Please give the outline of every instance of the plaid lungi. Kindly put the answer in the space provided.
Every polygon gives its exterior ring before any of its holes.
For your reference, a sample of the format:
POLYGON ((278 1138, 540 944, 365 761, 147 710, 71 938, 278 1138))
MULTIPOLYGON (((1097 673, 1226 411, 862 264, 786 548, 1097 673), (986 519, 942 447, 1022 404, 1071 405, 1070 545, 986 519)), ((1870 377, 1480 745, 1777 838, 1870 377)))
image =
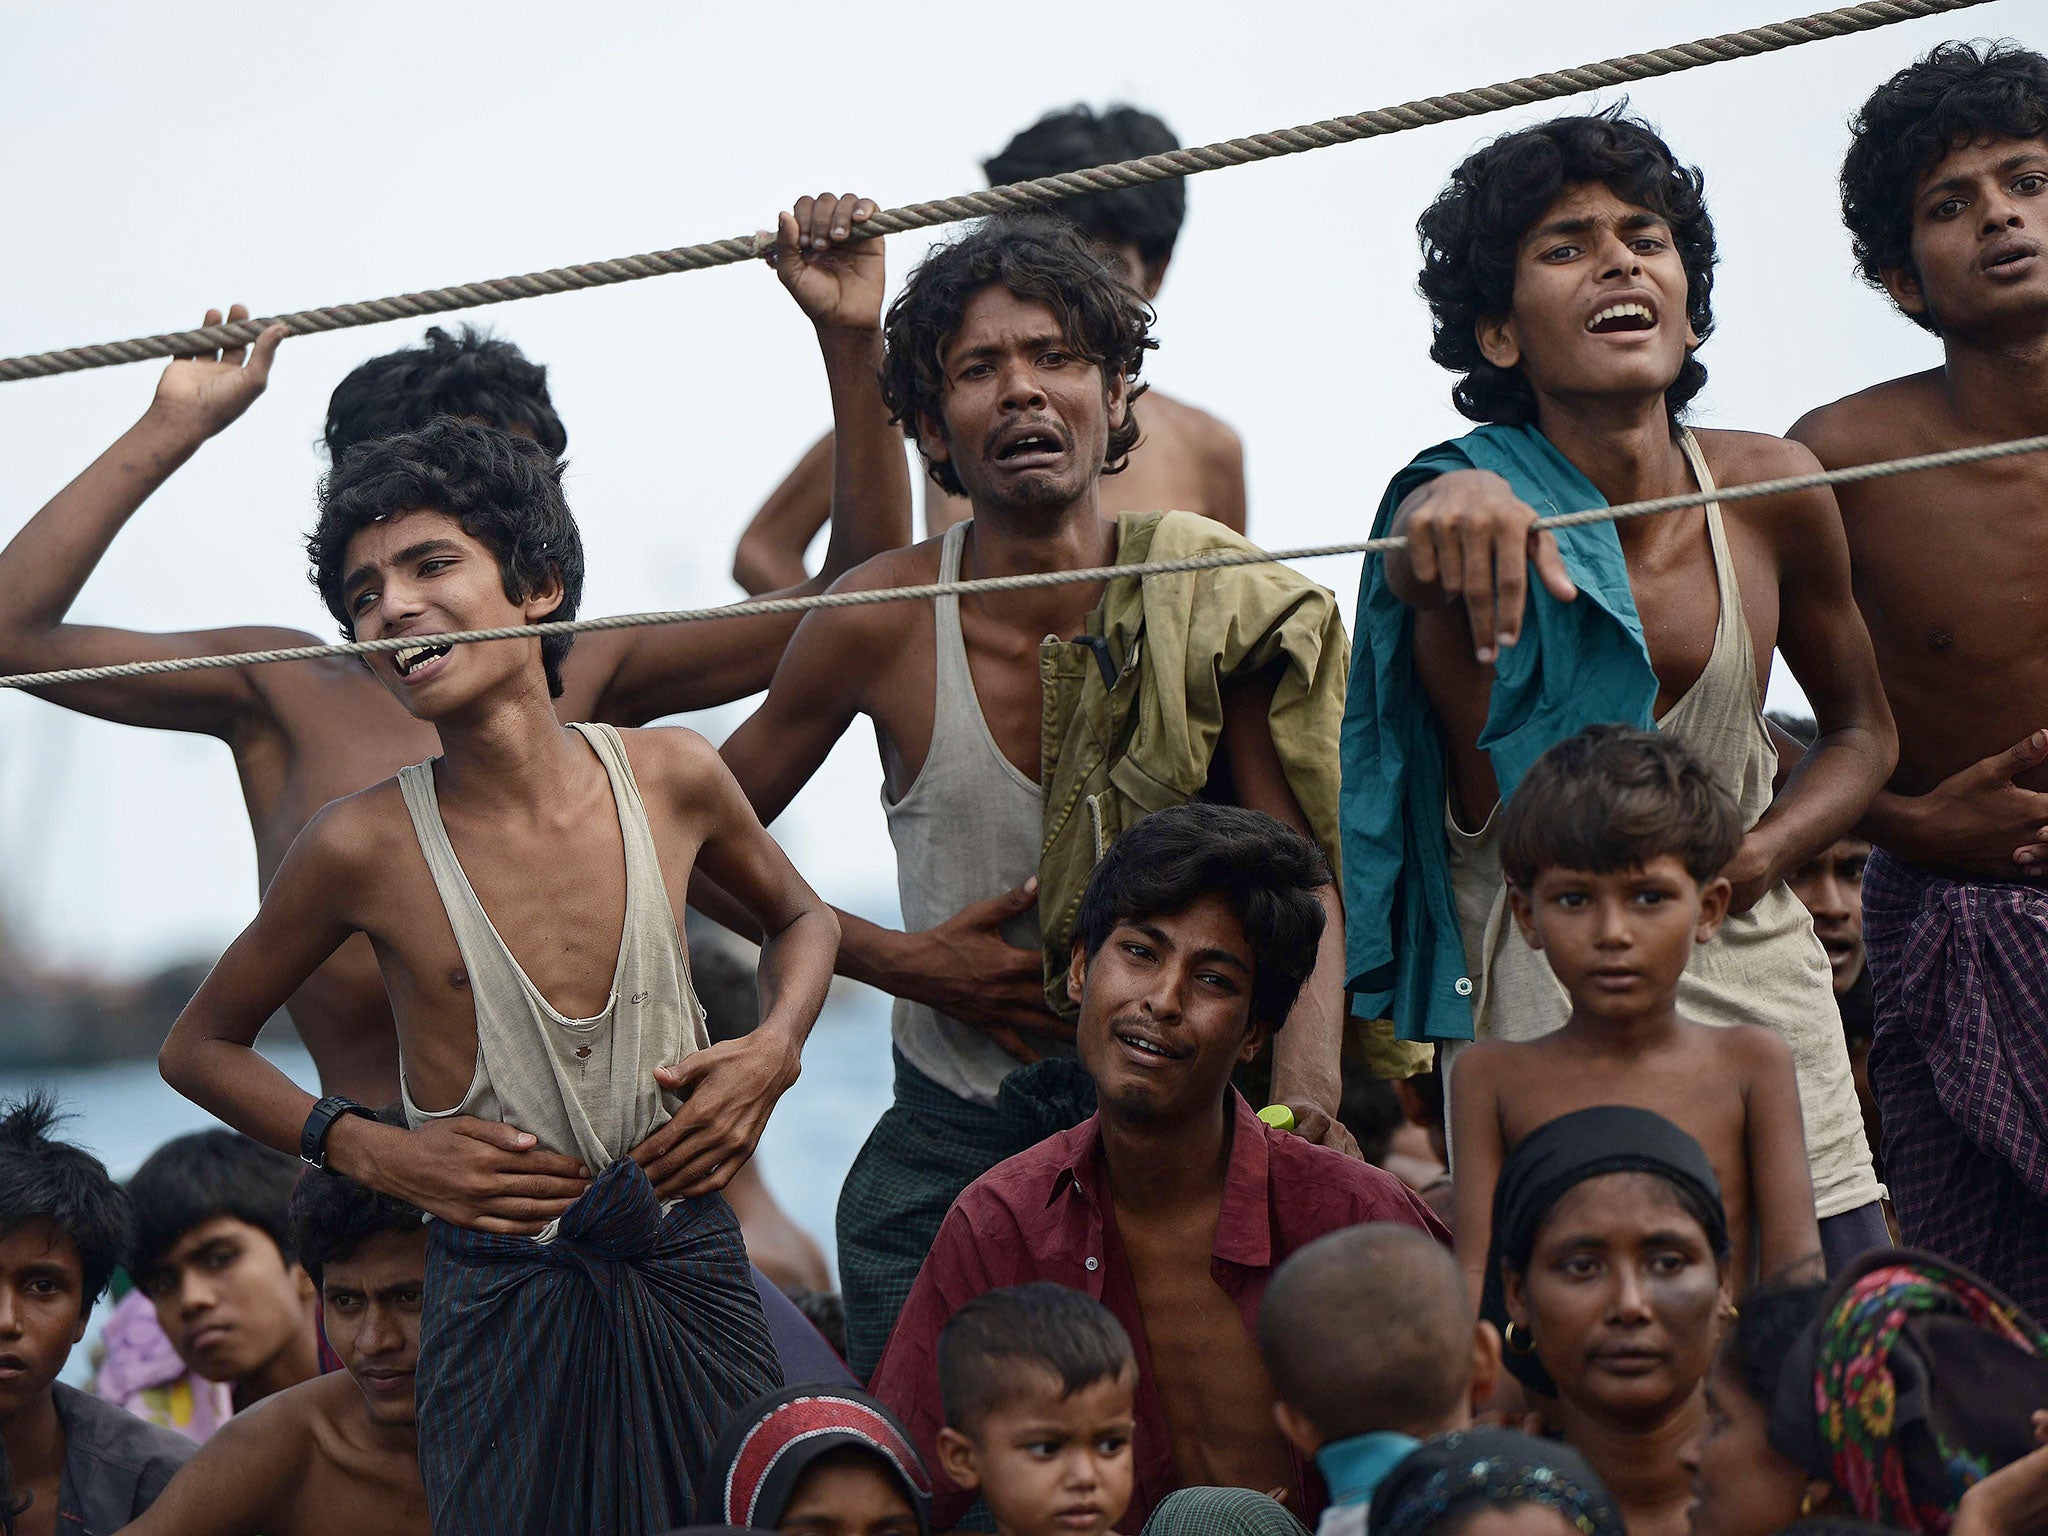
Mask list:
POLYGON ((1884 1169, 1905 1244, 1933 1251, 1989 1280, 2035 1317, 2048 1317, 2048 888, 2016 881, 1962 881, 1912 866, 1875 850, 1862 883, 1865 931, 1875 995, 1875 1035, 1868 1069, 1882 1119, 1884 1169))
POLYGON ((742 1408, 783 1383, 735 1216, 720 1194, 680 1202, 664 1217, 654 1188, 638 1165, 624 1159, 604 1171, 561 1219, 559 1235, 547 1243, 432 1223, 416 1382, 420 1468, 436 1536, 513 1536, 582 1531, 644 1536, 697 1522, 694 1497, 717 1437, 742 1408))
POLYGON ((844 1181, 837 1210, 836 1230, 849 1366, 863 1383, 871 1376, 953 1199, 970 1183, 998 1163, 1087 1118, 1095 1109, 1093 1084, 1073 1058, 1057 1057, 1019 1068, 1004 1078, 995 1107, 977 1105, 939 1086, 895 1052, 894 1103, 881 1116, 844 1181))

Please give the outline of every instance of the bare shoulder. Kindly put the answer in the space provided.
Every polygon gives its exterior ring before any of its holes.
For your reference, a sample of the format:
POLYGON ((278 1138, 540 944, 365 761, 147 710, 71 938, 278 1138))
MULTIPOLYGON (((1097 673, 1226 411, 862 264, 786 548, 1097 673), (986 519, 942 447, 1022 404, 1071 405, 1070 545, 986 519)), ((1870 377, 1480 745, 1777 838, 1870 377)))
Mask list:
MULTIPOLYGON (((1717 430, 1696 433, 1717 483, 1725 488, 1818 473, 1823 466, 1812 450, 1803 443, 1787 438, 1745 431, 1717 430)), ((1727 504, 1724 517, 1760 531, 1782 550, 1806 551, 1817 537, 1841 538, 1836 500, 1828 487, 1811 488, 1727 504)))
MULTIPOLYGON (((909 605, 903 602, 882 602, 815 610, 805 615, 802 631, 810 641, 871 648, 840 653, 839 662, 857 664, 862 657, 893 652, 909 605)), ((942 537, 933 537, 912 545, 882 552, 845 573, 827 590, 835 595, 933 583, 939 576, 942 537)))
POLYGON ((1178 446, 1208 466, 1242 463, 1243 445, 1239 434, 1225 422, 1208 411, 1154 389, 1147 392, 1138 408, 1141 425, 1154 425, 1161 436, 1171 435, 1178 446))
POLYGON ((292 846, 299 855, 317 860, 321 869, 330 874, 366 874, 387 866, 391 854, 399 847, 416 844, 416 836, 398 779, 394 777, 326 804, 311 817, 292 846))
POLYGON ((1793 1074, 1793 1060, 1789 1046, 1779 1034, 1763 1025, 1745 1023, 1728 1026, 1688 1024, 1688 1028, 1697 1031, 1696 1042, 1716 1060, 1735 1070, 1742 1082, 1749 1083, 1762 1077, 1793 1074))
POLYGON ((234 1416, 210 1436, 188 1465, 186 1475, 232 1476, 238 1486, 270 1491, 299 1474, 318 1444, 320 1426, 334 1413, 335 1378, 352 1393, 357 1390, 347 1372, 335 1372, 273 1394, 234 1416))
POLYGON ((1924 448, 1929 424, 1947 416, 1939 369, 1889 380, 1808 412, 1793 425, 1787 435, 1805 445, 1829 468, 1874 462, 1910 449, 1924 448))
POLYGON ((1811 448, 1790 438, 1749 431, 1725 429, 1696 429, 1694 433, 1719 484, 1730 486, 1811 473, 1821 467, 1811 448))
POLYGON ((1473 1041, 1460 1049, 1452 1065, 1451 1079, 1457 1093, 1467 1093, 1481 1089, 1491 1089, 1511 1063, 1526 1063, 1527 1047, 1521 1043, 1491 1039, 1473 1041))
POLYGON ((700 790, 708 780, 724 776, 725 770, 716 748, 696 730, 680 726, 653 726, 618 730, 620 741, 637 781, 679 791, 700 790))

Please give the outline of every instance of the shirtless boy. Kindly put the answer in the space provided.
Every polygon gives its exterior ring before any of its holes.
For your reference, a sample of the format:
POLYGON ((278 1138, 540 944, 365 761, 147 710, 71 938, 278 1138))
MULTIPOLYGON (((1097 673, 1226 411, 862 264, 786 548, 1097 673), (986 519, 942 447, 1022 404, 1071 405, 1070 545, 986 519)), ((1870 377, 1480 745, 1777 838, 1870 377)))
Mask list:
POLYGON ((1661 1113, 1697 1139, 1714 1165, 1726 1206, 1737 1294, 1753 1274, 1776 1276, 1819 1255, 1820 1246, 1790 1050, 1778 1035, 1756 1023, 1714 1028, 1687 1021, 1679 1012, 1677 984, 1696 945, 1711 941, 1726 914, 1731 885, 1722 873, 1743 839, 1735 804, 1690 751, 1669 736, 1619 727, 1595 725, 1549 750, 1525 776, 1506 810, 1501 854, 1518 929, 1544 957, 1572 1000, 1565 1026, 1532 1041, 1482 1040, 1459 1053, 1452 1077, 1456 1246, 1475 1302, 1483 1291, 1496 1177, 1506 1152, 1536 1128, 1571 1111, 1601 1105, 1631 1105, 1661 1113))
POLYGON ((1688 431, 1680 415, 1706 381, 1695 352, 1710 330, 1714 239, 1700 181, 1647 126, 1613 114, 1563 118, 1507 136, 1469 157, 1421 221, 1436 360, 1462 375, 1453 398, 1480 429, 1419 457, 1389 488, 1376 526, 1413 542, 1365 571, 1346 725, 1346 894, 1354 981, 1368 1010, 1389 1009, 1406 1037, 1532 1039, 1564 1025, 1572 1005, 1548 965, 1513 932, 1499 862, 1498 804, 1541 752, 1588 723, 1654 724, 1690 747, 1735 797, 1745 834, 1727 870, 1730 915, 1712 942, 1697 947, 1679 983, 1678 1010, 1701 1024, 1767 1023, 1791 1045, 1823 1234, 1842 1259, 1887 1239, 1823 952, 1783 876, 1848 830, 1890 770, 1895 744, 1869 642, 1849 590, 1848 560, 1832 498, 1823 490, 1538 535, 1537 516, 1794 474, 1815 467, 1804 448, 1756 433, 1688 431), (1782 651, 1814 706, 1821 736, 1773 802, 1774 753, 1759 714, 1774 648, 1782 651))
MULTIPOLYGON (((116 536, 158 486, 261 395, 282 330, 261 337, 251 353, 172 362, 144 416, 28 522, 0 554, 0 671, 17 672, 313 644, 317 637, 289 629, 254 625, 162 635, 70 622, 64 617, 116 536)), ((407 714, 358 662, 347 659, 118 680, 39 691, 57 704, 123 724, 216 735, 232 752, 256 843, 259 882, 268 887, 293 841, 321 805, 380 781, 436 750, 431 727, 407 714)), ((559 718, 630 726, 744 697, 765 687, 796 622, 791 615, 587 634, 564 663, 559 718)), ((567 437, 548 397, 544 371, 506 342, 431 332, 425 345, 369 360, 335 390, 326 425, 327 447, 337 462, 358 443, 449 415, 490 423, 562 454, 567 437)), ((327 1091, 379 1105, 398 1099, 398 1056, 390 1006, 368 941, 349 940, 294 993, 287 1006, 327 1091)), ((822 591, 832 577, 910 537, 909 509, 875 506, 882 522, 836 519, 823 573, 801 590, 822 591)))
POLYGON ((126 1529, 133 1536, 260 1536, 430 1536, 426 1499, 420 1480, 414 1390, 428 1249, 424 1212, 328 1171, 305 1175, 293 1193, 290 1215, 293 1243, 323 1296, 327 1339, 345 1369, 287 1390, 227 1423, 185 1467, 144 1517, 126 1529))
MULTIPOLYGON (((569 637, 381 652, 372 675, 440 739, 441 756, 319 811, 286 855, 255 918, 202 985, 160 1053, 166 1080, 237 1128, 434 1214, 420 1364, 421 1462, 437 1532, 657 1528, 689 1521, 692 1492, 723 1417, 780 1380, 730 1209, 715 1194, 751 1152, 773 1103, 789 1085, 830 979, 837 924, 765 832, 709 745, 689 731, 564 727, 554 711, 569 637), (314 1100, 251 1048, 264 1020, 353 933, 369 938, 385 975, 398 1028, 409 1131, 378 1123, 343 1099, 314 1100), (759 960, 764 1019, 747 1041, 707 1047, 676 921, 696 866, 745 907, 766 937, 759 960), (574 1427, 582 1455, 554 1455, 574 1427)), ((460 631, 574 615, 583 578, 580 540, 547 450, 491 428, 446 420, 351 452, 326 481, 308 553, 324 600, 347 632, 366 639, 460 631)))
MULTIPOLYGON (((2048 898, 2038 879, 2048 865, 2048 625, 2031 576, 2048 552, 2048 458, 2040 454, 1842 487, 1841 504, 1858 596, 1901 735, 1898 769, 1862 824, 1875 847, 1864 874, 1862 910, 1878 1019, 1869 1070, 1884 1129, 1885 1166, 1903 1238, 1981 1273, 2037 1317, 2048 1310, 2048 898)), ((1830 468, 2048 433, 2048 59, 2018 47, 1946 43, 1878 89, 1857 117, 1842 178, 1844 214, 1862 274, 1942 344, 1942 366, 1873 387, 1808 414, 1792 430, 1830 468)))
MULTIPOLYGON (((1071 1028, 1049 1010, 1034 891, 1046 818, 1043 777, 1052 774, 1043 657, 1071 653, 1117 585, 1078 583, 978 599, 820 610, 806 617, 761 707, 721 749, 761 818, 773 821, 861 713, 875 726, 908 934, 843 915, 842 971, 894 995, 897 1096, 848 1177, 839 1206, 839 1251, 850 1357, 857 1376, 870 1371, 948 1204, 970 1180, 1045 1132, 1016 1133, 998 1109, 1003 1082, 1020 1062, 1070 1051, 1071 1028)), ((1114 564, 1129 532, 1244 547, 1234 534, 1198 517, 1108 518, 1099 493, 1137 438, 1129 406, 1148 339, 1148 312, 1066 221, 1036 217, 986 223, 924 260, 889 313, 882 390, 834 391, 837 475, 842 496, 901 500, 908 479, 893 419, 914 437, 932 473, 973 500, 976 518, 941 537, 877 558, 840 581, 839 591, 1114 564)), ((1335 813, 1328 770, 1335 728, 1341 641, 1286 660, 1219 659, 1206 678, 1222 695, 1212 759, 1180 767, 1213 772, 1215 792, 1332 839, 1335 813), (1281 685, 1297 689, 1291 735, 1272 721, 1281 685)), ((1271 1099, 1291 1104, 1306 1135, 1337 1138, 1340 918, 1328 887, 1326 951, 1273 1055, 1271 1099)), ((875 204, 852 196, 803 200, 779 221, 777 270, 797 292, 857 279, 882 242, 849 238, 875 204)), ((1283 567, 1265 567, 1242 585, 1203 578, 1184 590, 1195 611, 1242 614, 1235 633, 1260 634, 1255 604, 1275 600, 1297 616, 1293 634, 1337 634, 1329 595, 1283 567)), ((1168 617, 1147 612, 1154 643, 1120 658, 1143 688, 1187 688, 1180 663, 1164 677, 1145 672, 1168 617)), ((1077 682, 1094 689, 1103 648, 1077 682)))
MULTIPOLYGON (((1144 433, 1125 471, 1102 485, 1104 513, 1181 509, 1203 514, 1241 533, 1246 525, 1243 449, 1239 437, 1225 422, 1194 406, 1151 389, 1141 412, 1144 433)), ((1017 136, 983 168, 992 185, 1007 184, 1179 149, 1175 135, 1157 116, 1124 104, 1098 114, 1083 104, 1049 114, 1017 136)), ((1175 179, 1069 199, 1051 207, 1077 225, 1150 305, 1163 285, 1185 215, 1186 182, 1175 179)), ((752 594, 799 583, 805 578, 804 553, 829 512, 833 441, 830 434, 810 449, 757 513, 735 551, 734 577, 752 594)), ((927 478, 924 484, 927 533, 933 536, 973 514, 970 501, 927 478)))

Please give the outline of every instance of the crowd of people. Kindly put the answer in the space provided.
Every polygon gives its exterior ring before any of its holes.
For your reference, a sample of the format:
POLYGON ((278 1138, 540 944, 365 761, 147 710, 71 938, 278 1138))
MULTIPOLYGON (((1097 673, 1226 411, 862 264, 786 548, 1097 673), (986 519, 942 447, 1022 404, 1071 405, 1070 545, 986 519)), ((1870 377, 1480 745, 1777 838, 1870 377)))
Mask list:
MULTIPOLYGON (((1421 452, 1387 487, 1374 527, 1408 542, 1365 568, 1353 631, 1330 593, 1281 564, 452 647, 423 637, 576 616, 586 572, 544 368, 470 329, 367 361, 333 392, 309 565, 343 636, 421 641, 359 660, 199 670, 42 689, 59 706, 228 743, 255 831, 263 899, 163 1044, 164 1079, 229 1126, 168 1142, 121 1186, 36 1094, 0 1112, 0 1519, 5 1535, 777 1531, 793 1536, 1305 1536, 1738 1536, 1881 1529, 1999 1536, 2048 1522, 2048 635, 2028 583, 2048 465, 2032 456, 1723 503, 1720 488, 2048 431, 2048 58, 2015 45, 1946 43, 1877 88, 1851 126, 1841 205, 1862 274, 1942 345, 1943 366, 1813 410, 1785 436, 1693 428, 1718 259, 1702 174, 1626 110, 1559 116, 1480 147, 1421 215, 1422 291, 1469 435, 1421 452), (893 996, 894 1093, 839 1195, 838 1290, 751 1160, 837 972, 893 996), (874 727, 904 927, 832 910, 766 832, 860 714, 874 727), (252 1048, 279 1008, 306 1040, 321 1092, 303 1090, 252 1048), (722 747, 650 721, 767 691, 722 747), (1544 531, 1538 517, 1697 491, 1689 511, 1544 531), (1811 720, 1761 713, 1777 653, 1812 702, 1811 720), (111 1290, 90 1392, 57 1380, 111 1290)), ((748 529, 735 569, 750 591, 852 591, 1247 551, 1242 449, 1230 428, 1142 381, 1186 194, 1176 181, 982 222, 924 257, 889 308, 869 199, 806 196, 779 217, 768 263, 815 328, 835 419, 748 529)), ((261 395, 284 329, 242 350, 173 362, 140 420, 0 549, 0 671, 216 655, 312 639, 254 626, 155 636, 68 621, 80 587, 148 495, 261 395)), ((998 182, 1172 147, 1158 119, 1125 107, 1054 113, 987 165, 998 182)))

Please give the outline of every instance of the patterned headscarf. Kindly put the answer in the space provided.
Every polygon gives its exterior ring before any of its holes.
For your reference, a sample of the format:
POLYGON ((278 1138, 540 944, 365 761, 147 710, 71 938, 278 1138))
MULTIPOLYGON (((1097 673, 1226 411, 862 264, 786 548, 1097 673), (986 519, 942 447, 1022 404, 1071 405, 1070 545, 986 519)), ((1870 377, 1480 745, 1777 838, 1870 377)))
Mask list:
POLYGON ((1987 1283, 1933 1255, 1911 1250, 1875 1250, 1834 1280, 1816 1318, 1794 1344, 1770 1411, 1771 1445, 1817 1477, 1828 1479, 1848 1498, 1859 1517, 1907 1532, 1946 1533, 1963 1493, 1991 1472, 2034 1449, 2029 1413, 2048 1401, 2048 1333, 1987 1283))
POLYGON ((1625 1528, 1604 1485, 1579 1453, 1566 1445, 1503 1429, 1479 1427, 1442 1435, 1419 1446, 1382 1481, 1372 1500, 1367 1525, 1373 1536, 1420 1536, 1460 1505, 1504 1506, 1535 1503, 1558 1511, 1584 1536, 1626 1536, 1625 1528))
POLYGON ((771 1530, 777 1526, 803 1474, 818 1457, 842 1447, 855 1447, 870 1453, 900 1487, 916 1515, 921 1536, 930 1536, 930 1479, 922 1461, 897 1420, 883 1405, 861 1392, 822 1385, 792 1387, 758 1400, 725 1431, 712 1455, 699 1509, 736 1527, 771 1530))

